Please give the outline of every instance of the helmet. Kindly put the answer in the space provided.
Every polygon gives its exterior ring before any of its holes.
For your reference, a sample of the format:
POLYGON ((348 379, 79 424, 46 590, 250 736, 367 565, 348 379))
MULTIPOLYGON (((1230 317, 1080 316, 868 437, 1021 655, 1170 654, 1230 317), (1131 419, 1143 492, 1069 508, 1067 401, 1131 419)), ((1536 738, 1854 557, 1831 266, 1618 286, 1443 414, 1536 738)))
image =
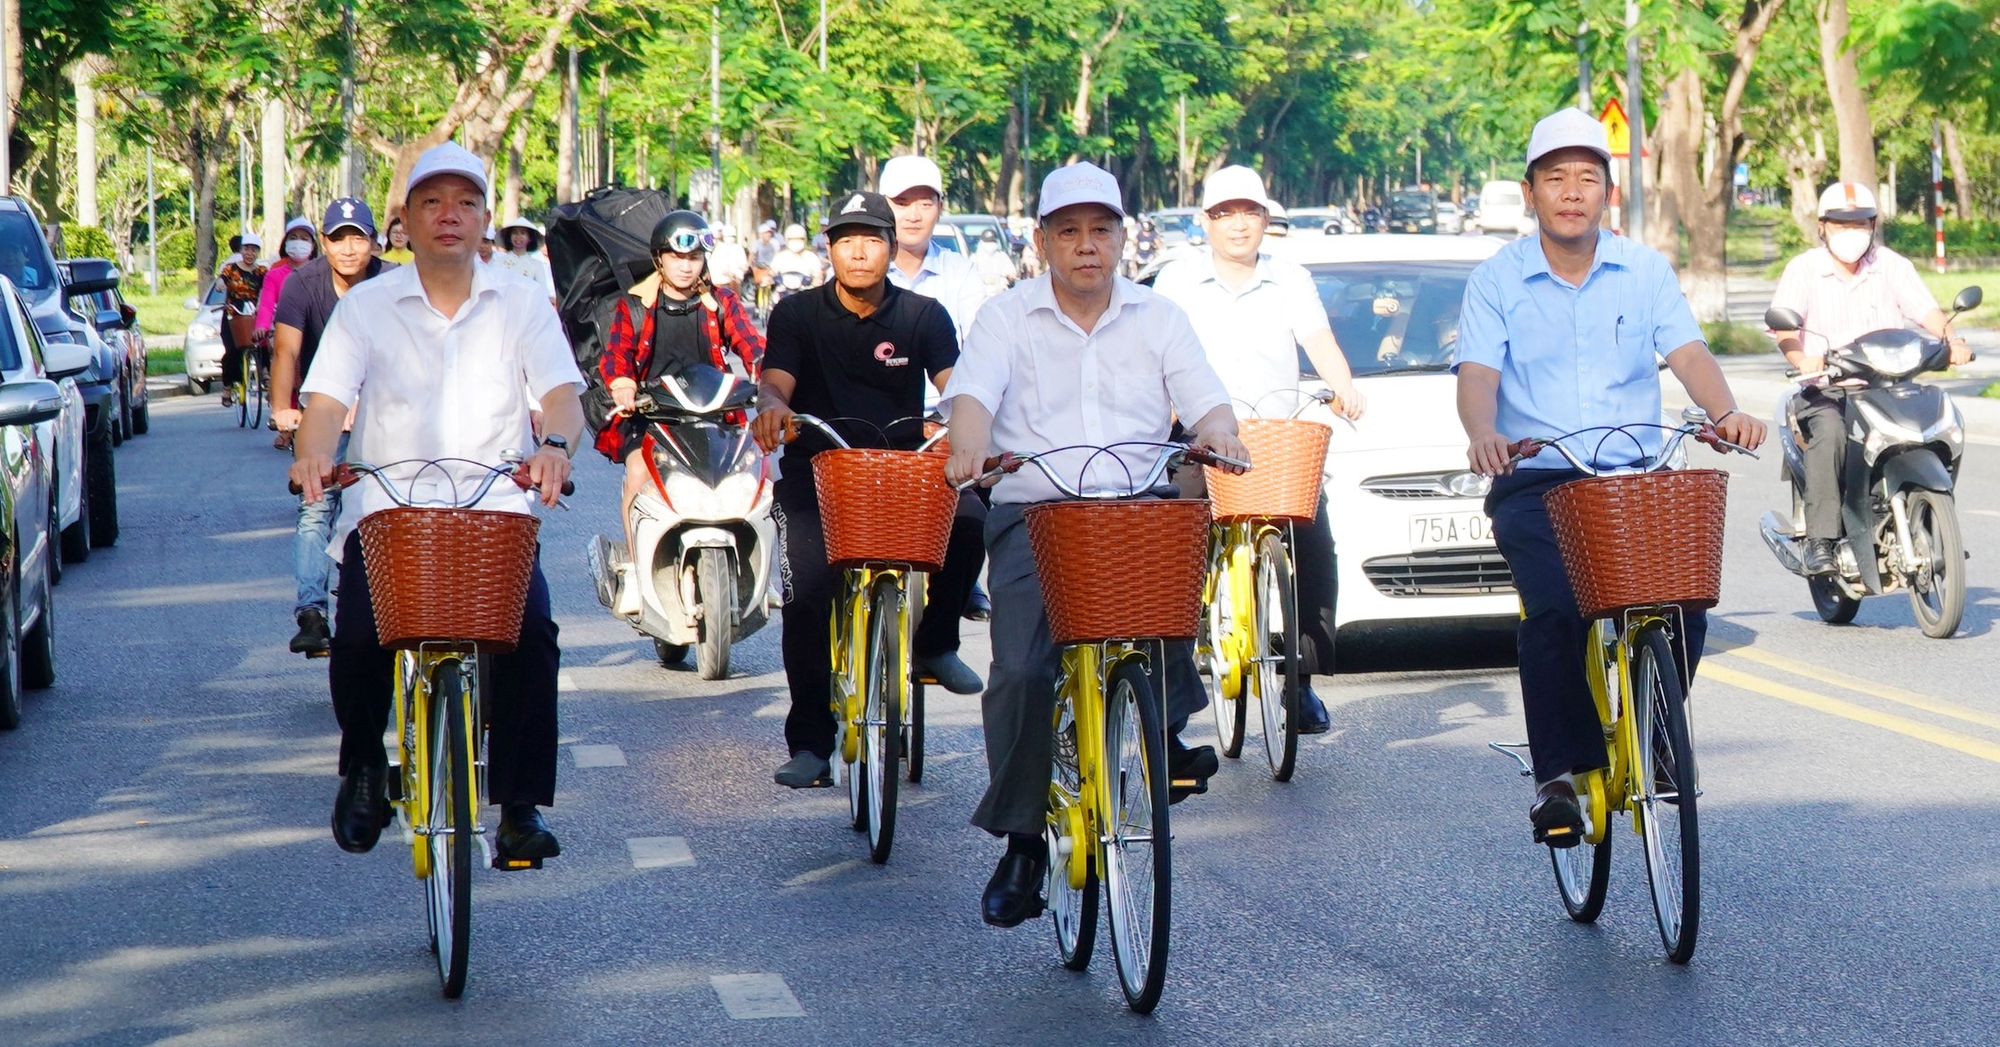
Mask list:
POLYGON ((650 236, 650 251, 656 255, 664 251, 685 254, 697 251, 706 252, 714 246, 715 238, 707 222, 701 215, 689 210, 675 210, 665 215, 655 225, 650 236))
POLYGON ((804 240, 807 236, 806 231, 803 226, 797 223, 793 223, 785 227, 784 232, 784 239, 789 240, 797 239, 804 240))
POLYGON ((1866 221, 1877 217, 1877 202, 1874 194, 1864 185, 1846 182, 1838 182, 1829 186, 1820 197, 1817 212, 1819 219, 1838 221, 1866 221))

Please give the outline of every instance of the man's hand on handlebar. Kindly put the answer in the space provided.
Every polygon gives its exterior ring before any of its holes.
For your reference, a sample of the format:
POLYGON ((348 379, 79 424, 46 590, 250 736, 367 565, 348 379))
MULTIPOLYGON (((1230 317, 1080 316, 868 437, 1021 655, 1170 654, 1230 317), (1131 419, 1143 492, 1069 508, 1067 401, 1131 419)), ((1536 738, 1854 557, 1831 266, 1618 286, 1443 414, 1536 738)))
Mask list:
POLYGON ((555 507, 560 500, 565 482, 571 473, 572 461, 564 451, 548 446, 543 446, 523 463, 531 486, 538 491, 541 504, 545 507, 555 507))
POLYGON ((292 486, 297 488, 303 501, 309 503, 317 502, 323 498, 325 479, 331 475, 337 463, 328 455, 301 455, 294 462, 289 470, 289 479, 292 486))
POLYGON ((1334 390, 1335 400, 1330 406, 1334 413, 1349 421, 1358 421, 1366 411, 1366 400, 1350 380, 1344 389, 1334 390))
POLYGON ((303 411, 292 408, 274 410, 271 417, 275 426, 280 432, 289 432, 297 430, 303 421, 303 411))
POLYGON ((751 426, 752 437, 765 454, 771 453, 788 440, 795 426, 792 421, 795 413, 784 403, 768 402, 761 407, 751 426))
POLYGON ((1966 340, 1960 337, 1951 337, 1949 341, 1950 355, 1949 360, 1950 366, 1959 366, 1970 362, 1973 358, 1972 350, 1966 340))
MULTIPOLYGON (((1191 442, 1194 446, 1206 449, 1219 456, 1242 462, 1250 462, 1251 458, 1246 446, 1241 442, 1236 433, 1226 430, 1217 429, 1198 433, 1191 442)), ((1217 467, 1236 476, 1246 472, 1243 468, 1225 465, 1217 467)))
POLYGON ((981 477, 986 470, 986 462, 989 456, 987 448, 970 446, 955 441, 945 469, 947 481, 956 487, 981 477))
POLYGON ((1511 474, 1514 469, 1514 443, 1495 431, 1472 437, 1468 449, 1468 460, 1472 470, 1482 476, 1493 477, 1511 474))
POLYGON ((1738 409, 1729 413, 1713 427, 1723 440, 1749 450, 1753 451, 1763 444, 1767 435, 1767 425, 1757 418, 1738 409))

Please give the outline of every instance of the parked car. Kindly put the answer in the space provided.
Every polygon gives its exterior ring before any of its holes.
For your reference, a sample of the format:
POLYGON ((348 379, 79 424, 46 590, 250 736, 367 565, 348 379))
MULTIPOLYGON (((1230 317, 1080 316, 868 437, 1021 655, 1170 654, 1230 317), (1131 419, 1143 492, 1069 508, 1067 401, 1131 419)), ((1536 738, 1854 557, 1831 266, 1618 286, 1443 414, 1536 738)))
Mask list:
POLYGON ((139 325, 135 308, 123 298, 119 288, 114 288, 71 298, 71 311, 93 325, 114 356, 121 357, 118 394, 120 408, 115 419, 114 443, 149 430, 149 401, 147 393, 147 353, 144 335, 139 325))
POLYGON ((226 294, 220 280, 213 282, 202 298, 189 297, 183 304, 185 308, 196 311, 187 328, 183 345, 184 369, 190 394, 206 394, 221 376, 224 348, 221 331, 226 294))
POLYGON ((1295 209, 1290 212, 1290 226, 1293 235, 1312 234, 1322 234, 1329 235, 1340 234, 1346 231, 1338 208, 1328 207, 1324 208, 1303 208, 1295 209))
POLYGON ((50 357, 47 376, 64 388, 65 406, 54 427, 49 449, 63 535, 63 559, 72 562, 84 560, 92 547, 114 544, 118 529, 111 421, 118 406, 114 378, 118 364, 93 327, 68 312, 68 298, 116 287, 117 269, 99 260, 58 264, 29 203, 19 197, 0 197, 0 275, 8 279, 27 309, 36 344, 50 357), (78 358, 64 346, 79 347, 81 363, 75 367, 78 358))
POLYGON ((944 246, 970 256, 976 250, 981 234, 990 229, 996 233, 1001 244, 1005 245, 1012 259, 1018 264, 1024 242, 1012 234, 1004 221, 990 214, 950 214, 942 217, 934 230, 934 239, 942 238, 952 241, 944 246))
POLYGON ((1450 201, 1439 201, 1436 206, 1436 233, 1443 235, 1461 235, 1464 231, 1464 217, 1458 206, 1450 201))
POLYGON ((1408 186, 1391 193, 1386 215, 1387 227, 1390 232, 1415 233, 1437 233, 1437 203, 1433 191, 1415 186, 1408 186))
POLYGON ((1153 219, 1164 246, 1171 246, 1191 240, 1205 239, 1198 221, 1199 210, 1191 207, 1177 207, 1151 212, 1147 216, 1153 219))
POLYGON ((9 280, 0 279, 0 392, 0 512, 0 554, 6 557, 0 576, 0 729, 13 729, 21 723, 23 689, 48 687, 55 681, 53 586, 60 570, 53 484, 44 450, 45 428, 55 423, 76 396, 48 378, 45 364, 88 366, 79 347, 69 344, 56 347, 53 360, 44 357, 25 303, 9 280))
MULTIPOLYGON (((1337 625, 1342 631, 1416 620, 1467 621, 1481 626, 1512 621, 1520 612, 1510 570, 1495 545, 1481 504, 1490 482, 1467 470, 1467 442, 1456 413, 1455 351, 1460 303, 1470 271, 1502 246, 1492 238, 1393 235, 1293 237, 1265 243, 1272 254, 1299 263, 1311 273, 1368 410, 1358 422, 1339 421, 1323 409, 1308 415, 1333 426, 1325 490, 1339 555, 1337 625)), ((1301 352, 1301 367, 1310 374, 1311 365, 1301 352)))
POLYGON ((1484 183, 1480 193, 1477 226, 1483 233, 1510 236, 1525 235, 1535 231, 1534 221, 1528 214, 1519 181, 1494 180, 1484 183))

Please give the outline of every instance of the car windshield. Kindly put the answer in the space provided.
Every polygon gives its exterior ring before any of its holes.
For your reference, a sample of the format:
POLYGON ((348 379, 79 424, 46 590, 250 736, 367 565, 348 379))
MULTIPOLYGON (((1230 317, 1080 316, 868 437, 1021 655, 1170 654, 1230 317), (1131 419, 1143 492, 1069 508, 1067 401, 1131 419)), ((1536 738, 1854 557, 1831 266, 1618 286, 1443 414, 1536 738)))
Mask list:
POLYGON ((933 244, 944 250, 957 253, 961 250, 955 237, 939 235, 932 238, 933 244))
POLYGON ((1162 236, 1176 236, 1184 238, 1189 237, 1197 231, 1194 213, 1162 213, 1154 215, 1156 230, 1162 236))
POLYGON ((219 306, 224 304, 226 300, 226 289, 223 283, 219 280, 212 284, 210 289, 202 304, 206 307, 219 306))
MULTIPOLYGON (((1354 375, 1448 371, 1454 362, 1461 305, 1467 280, 1477 262, 1469 260, 1322 264, 1308 266, 1336 337, 1354 375)), ((1311 369, 1301 352, 1301 367, 1311 369)))
POLYGON ((1416 210, 1429 209, 1432 205, 1432 200, 1429 194, 1420 192, 1397 192, 1392 197, 1392 207, 1405 209, 1416 210))
POLYGON ((1306 214, 1294 213, 1290 218, 1290 227, 1294 230, 1322 230, 1327 226, 1335 221, 1334 216, 1327 214, 1306 214))
POLYGON ((0 275, 4 275, 31 299, 38 299, 54 288, 55 274, 48 268, 46 251, 39 228, 30 216, 18 211, 2 211, 0 215, 0 275))

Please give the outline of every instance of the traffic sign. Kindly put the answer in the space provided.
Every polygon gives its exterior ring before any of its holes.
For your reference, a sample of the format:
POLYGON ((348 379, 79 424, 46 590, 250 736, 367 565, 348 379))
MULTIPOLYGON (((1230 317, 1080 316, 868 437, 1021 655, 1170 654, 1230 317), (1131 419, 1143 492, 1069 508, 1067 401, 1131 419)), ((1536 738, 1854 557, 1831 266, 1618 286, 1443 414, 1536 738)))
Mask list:
POLYGON ((1609 100, 1600 114, 1599 119, 1607 131, 1611 153, 1615 158, 1624 159, 1630 156, 1630 125, 1626 112, 1615 97, 1609 100))

